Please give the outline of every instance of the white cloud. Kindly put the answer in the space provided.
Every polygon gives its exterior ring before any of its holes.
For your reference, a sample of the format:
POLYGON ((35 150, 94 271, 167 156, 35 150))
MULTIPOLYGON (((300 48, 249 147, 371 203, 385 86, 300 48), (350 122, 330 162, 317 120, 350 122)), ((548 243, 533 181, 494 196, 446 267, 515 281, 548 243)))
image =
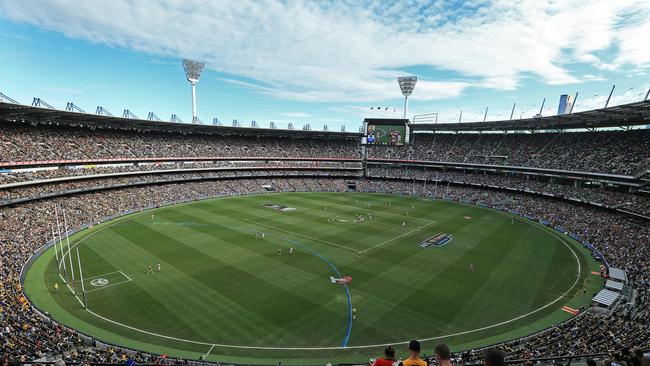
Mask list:
POLYGON ((641 66, 646 67, 650 66, 650 44, 646 35, 650 34, 650 21, 647 20, 650 18, 650 2, 645 1, 645 6, 633 17, 637 20, 621 26, 616 35, 618 41, 619 53, 615 60, 615 64, 620 65, 632 65, 637 67, 641 66))
POLYGON ((604 75, 585 74, 583 75, 582 75, 581 79, 585 81, 603 81, 608 79, 603 76, 604 75))
POLYGON ((587 79, 570 73, 570 64, 577 63, 594 66, 604 70, 613 70, 625 65, 644 68, 650 66, 650 47, 645 36, 650 33, 650 2, 641 0, 555 1, 526 0, 508 1, 504 0, 467 2, 458 8, 450 9, 443 0, 426 3, 416 0, 389 5, 372 1, 327 2, 231 1, 171 0, 155 2, 145 1, 113 0, 110 7, 100 0, 76 2, 65 0, 47 0, 35 1, 5 0, 0 3, 0 15, 14 21, 28 23, 72 37, 164 56, 188 57, 205 60, 210 68, 228 74, 224 81, 246 87, 278 98, 314 102, 322 101, 377 102, 395 98, 399 93, 395 78, 410 67, 425 67, 437 70, 436 77, 421 78, 413 96, 413 100, 433 100, 457 97, 471 87, 504 90, 517 89, 523 76, 532 76, 552 85, 577 83, 587 79), (122 21, 127 16, 135 21, 122 21))
POLYGON ((297 118, 306 118, 311 116, 312 115, 307 113, 301 112, 284 112, 279 114, 286 117, 297 118))

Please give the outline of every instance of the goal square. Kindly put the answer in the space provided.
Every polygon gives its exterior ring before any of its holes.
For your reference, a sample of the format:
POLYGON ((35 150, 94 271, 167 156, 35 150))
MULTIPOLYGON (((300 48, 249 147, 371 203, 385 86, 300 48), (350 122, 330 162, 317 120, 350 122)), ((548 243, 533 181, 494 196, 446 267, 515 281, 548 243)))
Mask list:
MULTIPOLYGON (((83 283, 86 293, 92 292, 110 287, 132 281, 131 278, 121 271, 115 271, 104 274, 84 278, 83 283)), ((76 286, 81 287, 81 281, 76 279, 75 284, 76 286)))

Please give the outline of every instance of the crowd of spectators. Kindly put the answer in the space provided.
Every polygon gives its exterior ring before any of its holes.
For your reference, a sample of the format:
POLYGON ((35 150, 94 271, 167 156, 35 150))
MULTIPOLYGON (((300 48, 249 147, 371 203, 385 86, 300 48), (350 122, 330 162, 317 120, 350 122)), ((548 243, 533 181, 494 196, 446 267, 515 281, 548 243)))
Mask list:
POLYGON ((368 157, 372 159, 391 159, 418 160, 530 167, 617 174, 633 176, 650 168, 650 129, 626 131, 573 132, 555 133, 507 133, 490 133, 478 134, 474 133, 456 134, 445 133, 427 134, 416 134, 411 145, 407 147, 396 147, 374 146, 369 147, 368 157))
MULTIPOLYGON (((77 333, 40 317, 23 296, 19 276, 21 267, 35 250, 49 240, 50 207, 57 205, 66 208, 70 228, 98 222, 106 217, 149 207, 214 197, 266 192, 270 189, 281 191, 347 191, 349 179, 356 181, 358 190, 410 194, 504 207, 565 227, 593 245, 615 266, 625 269, 636 296, 609 317, 587 312, 539 334, 498 345, 510 359, 597 352, 631 346, 646 346, 650 340, 650 259, 647 254, 650 241, 650 228, 645 221, 613 211, 560 199, 485 187, 418 183, 413 180, 466 183, 535 191, 623 208, 647 215, 650 207, 646 196, 534 178, 453 171, 369 168, 367 180, 342 168, 360 168, 360 162, 343 163, 306 161, 284 162, 254 158, 264 157, 361 159, 358 141, 351 139, 284 139, 251 136, 181 135, 162 132, 102 131, 70 127, 3 123, 0 127, 0 160, 7 162, 67 159, 130 158, 216 157, 252 157, 251 161, 220 161, 124 164, 74 170, 67 168, 20 173, 0 174, 0 184, 102 173, 151 172, 109 178, 94 178, 0 189, 0 200, 35 197, 43 199, 0 207, 0 344, 3 354, 17 360, 33 360, 49 355, 64 355, 70 361, 120 361, 129 355, 112 347, 106 350, 90 348, 77 333), (152 172, 156 170, 211 168, 252 168, 236 171, 152 172), (41 195, 81 189, 86 192, 45 199, 41 195), (142 185, 94 191, 90 189, 128 184, 142 185)), ((414 145, 402 147, 368 147, 368 158, 389 159, 409 159, 534 167, 633 175, 650 168, 650 130, 620 132, 515 134, 452 134, 416 135, 414 145)), ((483 350, 466 352, 464 361, 480 360, 483 350)), ((136 354, 139 363, 155 360, 153 355, 136 354)))
POLYGON ((284 161, 260 159, 261 160, 228 160, 206 161, 173 161, 105 164, 71 165, 25 169, 14 169, 0 172, 0 185, 22 182, 48 179, 89 175, 134 172, 146 172, 158 170, 185 170, 208 169, 249 168, 264 168, 268 169, 289 168, 303 168, 344 169, 361 168, 361 162, 315 161, 311 160, 297 161, 284 161))
POLYGON ((55 160, 104 159, 111 158, 230 157, 353 158, 360 158, 359 139, 347 138, 330 139, 282 138, 260 137, 253 135, 182 134, 150 131, 144 132, 129 130, 92 130, 87 128, 46 125, 33 126, 28 124, 12 123, 2 123, 0 127, 0 161, 32 161, 55 160))
POLYGON ((619 187, 616 191, 605 185, 588 184, 555 178, 532 175, 493 174, 482 171, 434 170, 400 167, 372 167, 368 168, 368 176, 400 178, 423 180, 427 180, 430 184, 452 182, 466 184, 489 186, 548 194, 563 198, 598 204, 610 208, 616 208, 650 217, 650 195, 639 193, 630 193, 619 187))
MULTIPOLYGON (((27 161, 125 158, 260 157, 321 158, 360 158, 360 144, 353 138, 310 139, 304 138, 275 138, 237 135, 195 134, 185 135, 151 131, 146 132, 115 130, 98 130, 50 125, 33 126, 28 124, 6 123, 0 127, 0 161, 27 161)), ((650 168, 650 129, 638 129, 629 131, 571 132, 557 133, 490 133, 478 134, 472 133, 458 134, 442 133, 414 135, 411 145, 404 146, 368 146, 368 158, 373 159, 398 159, 519 166, 616 174, 633 176, 650 168)))
POLYGON ((6 188, 0 187, 0 202, 13 200, 28 197, 34 198, 45 195, 77 190, 96 190, 115 186, 141 184, 158 184, 173 181, 192 181, 203 180, 236 179, 242 177, 274 177, 311 176, 315 177, 324 176, 357 177, 361 175, 361 170, 352 170, 320 169, 307 170, 297 167, 297 169, 278 169, 268 170, 268 168, 232 171, 228 170, 173 172, 166 172, 106 177, 96 176, 84 177, 88 179, 82 179, 62 181, 56 181, 34 185, 6 188))

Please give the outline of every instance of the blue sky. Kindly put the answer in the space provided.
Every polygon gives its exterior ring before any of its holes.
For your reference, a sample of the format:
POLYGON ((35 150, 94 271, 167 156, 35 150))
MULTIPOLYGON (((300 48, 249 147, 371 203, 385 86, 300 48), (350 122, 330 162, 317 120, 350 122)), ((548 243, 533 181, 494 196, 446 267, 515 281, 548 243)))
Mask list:
POLYGON ((203 0, 135 1, 5 0, 0 3, 0 91, 24 104, 37 96, 61 110, 69 100, 91 113, 99 104, 117 116, 126 108, 144 119, 151 110, 166 121, 173 112, 188 123, 191 119, 190 87, 183 74, 181 58, 205 60, 207 66, 197 86, 199 119, 209 124, 215 116, 228 125, 234 118, 249 126, 252 119, 266 127, 271 120, 283 128, 290 120, 298 127, 308 122, 317 130, 327 123, 330 129, 357 129, 364 117, 400 117, 403 101, 395 77, 402 75, 417 75, 419 79, 409 104, 409 115, 438 112, 440 122, 457 121, 462 109, 463 121, 482 120, 486 106, 489 120, 509 118, 513 103, 517 103, 515 117, 529 117, 538 112, 543 98, 547 98, 544 115, 555 114, 560 94, 580 94, 574 111, 602 107, 613 83, 617 85, 611 105, 642 99, 650 86, 650 41, 650 1, 402 1, 398 2, 355 0, 331 2, 301 1, 235 1, 203 0), (382 106, 382 113, 369 108, 382 106))

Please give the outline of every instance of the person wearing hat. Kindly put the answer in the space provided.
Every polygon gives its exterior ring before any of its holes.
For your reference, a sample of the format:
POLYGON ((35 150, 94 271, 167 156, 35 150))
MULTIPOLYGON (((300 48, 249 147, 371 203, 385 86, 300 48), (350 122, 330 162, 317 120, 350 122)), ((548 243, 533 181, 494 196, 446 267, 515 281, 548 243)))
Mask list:
POLYGON ((421 349, 420 344, 417 340, 412 340, 409 344, 408 349, 409 353, 409 357, 407 359, 400 362, 398 366, 428 366, 428 363, 419 357, 421 349))

